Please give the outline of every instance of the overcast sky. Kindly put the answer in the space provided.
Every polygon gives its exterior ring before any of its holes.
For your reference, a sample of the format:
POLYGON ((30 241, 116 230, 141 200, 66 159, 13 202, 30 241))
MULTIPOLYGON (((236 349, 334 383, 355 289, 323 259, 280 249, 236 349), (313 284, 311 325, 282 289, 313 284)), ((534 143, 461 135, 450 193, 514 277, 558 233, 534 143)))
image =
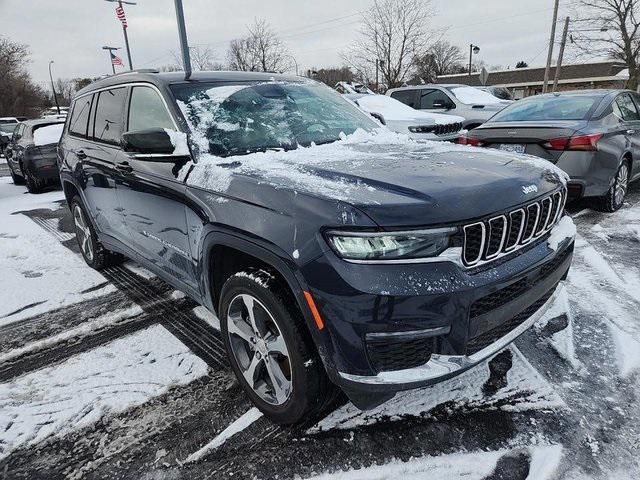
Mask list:
MULTIPOLYGON (((215 49, 218 59, 223 62, 229 40, 242 36, 255 17, 265 18, 279 34, 299 63, 301 71, 311 67, 340 66, 343 62, 339 53, 357 37, 360 19, 358 12, 365 12, 372 0, 184 0, 188 34, 190 44, 208 44, 215 49)), ((124 46, 121 27, 115 16, 115 4, 102 0, 0 0, 1 33, 18 42, 28 44, 32 53, 31 71, 36 82, 48 81, 48 60, 54 60, 54 76, 66 78, 96 76, 110 72, 107 54, 100 48, 104 45, 124 46)), ((532 66, 544 64, 552 14, 553 0, 432 0, 438 14, 430 20, 437 29, 447 29, 445 38, 467 50, 471 42, 482 47, 478 58, 491 65, 512 66, 522 58, 532 66)), ((134 68, 156 67, 173 62, 170 51, 178 48, 173 0, 138 0, 138 5, 126 7, 134 68)), ((126 56, 123 50, 120 55, 126 62, 126 56)))

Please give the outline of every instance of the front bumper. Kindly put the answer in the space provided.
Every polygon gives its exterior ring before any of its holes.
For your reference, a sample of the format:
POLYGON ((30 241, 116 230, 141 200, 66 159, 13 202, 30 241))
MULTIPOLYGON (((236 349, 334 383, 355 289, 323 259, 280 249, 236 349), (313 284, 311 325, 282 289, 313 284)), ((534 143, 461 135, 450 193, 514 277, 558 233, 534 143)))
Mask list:
POLYGON ((561 282, 554 290, 552 296, 532 315, 523 323, 493 343, 478 352, 468 356, 458 355, 445 355, 433 354, 430 359, 425 365, 410 369, 388 372, 382 372, 374 376, 365 376, 355 375, 339 372, 340 376, 351 385, 372 386, 372 390, 391 391, 410 389, 433 384, 455 376, 473 367, 494 356, 514 341, 545 315, 547 311, 551 309, 556 301, 563 283, 561 282))
POLYGON ((555 251, 550 249, 546 236, 531 247, 472 271, 463 269, 453 261, 412 265, 354 265, 333 257, 329 253, 316 261, 305 276, 325 322, 324 342, 319 348, 332 381, 342 387, 356 405, 365 408, 376 394, 392 396, 395 392, 434 384, 459 374, 497 353, 535 323, 554 302, 558 285, 566 278, 573 256, 574 239, 568 236, 555 251), (403 368, 402 362, 390 362, 391 368, 381 367, 371 346, 372 339, 414 336, 419 340, 395 350, 394 354, 418 360, 403 368), (419 350, 429 344, 430 351, 419 350))

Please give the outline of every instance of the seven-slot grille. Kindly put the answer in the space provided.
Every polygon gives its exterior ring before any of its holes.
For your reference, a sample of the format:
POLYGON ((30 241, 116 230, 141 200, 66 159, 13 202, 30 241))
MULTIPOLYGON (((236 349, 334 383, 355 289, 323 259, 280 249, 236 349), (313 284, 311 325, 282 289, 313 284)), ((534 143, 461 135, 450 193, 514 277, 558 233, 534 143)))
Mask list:
POLYGON ((519 249, 530 243, 550 231, 563 214, 566 198, 566 191, 563 189, 528 205, 504 214, 479 222, 463 226, 464 236, 463 261, 466 266, 474 266, 486 261, 492 260, 519 249))
POLYGON ((461 131, 463 126, 461 122, 455 122, 457 123, 452 123, 433 126, 413 126, 408 129, 413 133, 433 133, 439 136, 449 135, 461 131))

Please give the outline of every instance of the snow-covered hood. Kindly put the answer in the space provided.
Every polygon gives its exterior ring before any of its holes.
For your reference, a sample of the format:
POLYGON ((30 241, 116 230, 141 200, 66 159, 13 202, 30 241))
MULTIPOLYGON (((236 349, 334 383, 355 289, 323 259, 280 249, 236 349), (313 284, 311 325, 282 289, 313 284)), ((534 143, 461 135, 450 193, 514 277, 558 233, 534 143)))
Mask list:
MULTIPOLYGON (((225 158, 208 156, 200 159, 188 175, 186 184, 269 207, 273 189, 292 195, 291 202, 296 202, 296 195, 307 195, 351 204, 367 214, 374 221, 383 226, 422 225, 463 221, 502 211, 529 201, 554 189, 566 181, 565 174, 551 163, 497 151, 433 142, 416 142, 403 135, 382 131, 376 136, 359 132, 333 144, 303 148, 287 152, 277 151, 225 158)), ((183 171, 184 176, 190 170, 188 165, 183 171)))

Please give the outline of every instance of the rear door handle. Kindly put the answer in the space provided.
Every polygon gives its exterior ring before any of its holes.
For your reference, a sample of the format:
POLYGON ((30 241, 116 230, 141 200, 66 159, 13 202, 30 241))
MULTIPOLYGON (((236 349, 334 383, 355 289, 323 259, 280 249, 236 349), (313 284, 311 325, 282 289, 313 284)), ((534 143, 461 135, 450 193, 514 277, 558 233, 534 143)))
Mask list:
POLYGON ((634 135, 636 132, 636 130, 630 129, 629 131, 628 129, 626 133, 630 135, 634 135))
POLYGON ((133 167, 132 167, 127 163, 129 162, 120 162, 122 163, 117 163, 115 166, 116 170, 117 170, 122 173, 130 173, 133 171, 133 167))
POLYGON ((79 159, 83 159, 87 158, 87 154, 82 150, 78 150, 74 152, 79 159))

